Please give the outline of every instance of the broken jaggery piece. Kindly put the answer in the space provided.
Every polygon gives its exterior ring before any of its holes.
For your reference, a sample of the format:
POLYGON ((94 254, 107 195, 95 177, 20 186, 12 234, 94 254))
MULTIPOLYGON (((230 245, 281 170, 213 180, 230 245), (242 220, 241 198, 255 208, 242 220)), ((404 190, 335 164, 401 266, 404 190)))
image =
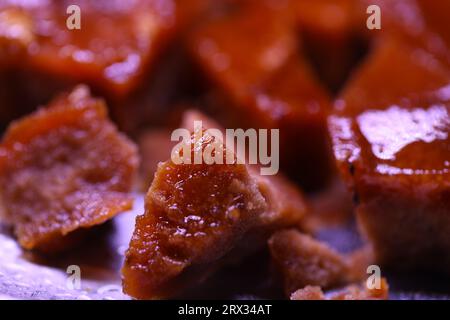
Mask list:
POLYGON ((108 120, 106 107, 101 100, 90 97, 87 87, 79 86, 69 94, 57 98, 47 107, 11 124, 4 137, 0 149, 0 189, 5 221, 12 226, 20 244, 23 248, 50 252, 66 249, 85 229, 103 223, 120 212, 130 209, 132 204, 132 198, 128 193, 131 189, 138 162, 137 149, 130 141, 118 132, 112 123, 108 120))
POLYGON ((382 278, 380 288, 370 289, 364 284, 358 285, 350 285, 344 288, 337 291, 331 292, 328 294, 324 294, 321 288, 317 286, 307 286, 294 292, 291 296, 291 300, 387 300, 389 297, 389 287, 387 282, 385 278, 382 278))
POLYGON ((224 110, 220 116, 221 120, 229 120, 228 127, 280 129, 280 158, 282 170, 308 188, 317 188, 326 183, 333 170, 326 125, 326 117, 331 108, 331 100, 326 91, 315 78, 307 63, 300 53, 297 36, 293 26, 280 10, 263 1, 250 1, 235 10, 213 18, 201 24, 189 39, 190 52, 211 84, 211 88, 218 96, 211 104, 218 109, 224 110), (263 28, 266 32, 259 32, 263 28))
MULTIPOLYGON (((448 23, 450 15, 450 3, 446 0, 437 0, 433 1, 423 0, 398 0, 394 1, 386 0, 358 0, 361 4, 362 8, 361 13, 365 13, 365 9, 370 5, 378 5, 382 13, 382 26, 381 30, 369 30, 365 28, 366 37, 373 38, 383 37, 387 35, 394 35, 402 37, 403 39, 416 44, 424 48, 449 66, 450 60, 450 40, 448 23)), ((365 22, 361 22, 361 26, 365 26, 365 22)), ((366 19, 366 14, 363 19, 366 19)))
POLYGON ((269 240, 269 247, 274 264, 277 270, 281 275, 284 281, 285 291, 288 295, 294 291, 309 285, 327 288, 333 288, 361 278, 362 274, 353 270, 353 266, 350 259, 347 259, 324 243, 318 241, 307 235, 305 235, 296 230, 284 230, 276 232, 269 240))
POLYGON ((411 46, 398 40, 385 42, 376 49, 350 82, 342 94, 333 115, 329 119, 329 126, 338 167, 355 195, 359 225, 373 245, 377 263, 400 269, 428 269, 449 272, 450 228, 450 165, 449 161, 450 103, 449 89, 450 71, 431 54, 422 48, 411 46))
POLYGON ((297 40, 291 26, 279 16, 274 8, 263 2, 248 1, 241 4, 231 11, 227 11, 220 15, 214 15, 199 26, 191 36, 189 40, 189 46, 193 56, 198 62, 207 77, 224 91, 231 101, 239 103, 249 97, 249 88, 257 86, 280 68, 297 50, 297 40), (266 32, 259 32, 263 26, 266 32))
MULTIPOLYGON (((243 164, 176 164, 169 160, 159 166, 153 182, 145 200, 145 213, 137 218, 135 230, 126 257, 123 273, 124 292, 136 298, 144 299, 169 297, 178 294, 182 290, 206 277, 211 271, 230 260, 237 260, 263 246, 268 236, 274 229, 286 226, 298 225, 305 212, 305 207, 301 194, 292 186, 286 186, 287 182, 280 180, 275 181, 270 177, 260 177, 253 168, 243 164), (290 197, 282 202, 277 195, 281 187, 289 191, 290 197)), ((189 143, 191 147, 204 149, 216 139, 205 132, 200 146, 193 140, 189 143)))

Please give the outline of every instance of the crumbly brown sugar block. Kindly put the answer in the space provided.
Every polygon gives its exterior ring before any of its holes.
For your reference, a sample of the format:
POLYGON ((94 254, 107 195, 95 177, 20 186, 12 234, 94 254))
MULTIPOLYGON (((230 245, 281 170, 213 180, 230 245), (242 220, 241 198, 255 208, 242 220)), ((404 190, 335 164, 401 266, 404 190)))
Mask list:
POLYGON ((79 240, 88 228, 101 224, 118 214, 131 208, 133 199, 130 194, 138 164, 137 149, 134 144, 116 130, 115 126, 108 120, 106 107, 102 100, 90 97, 88 88, 80 85, 70 93, 57 98, 47 106, 24 118, 12 123, 5 134, 0 147, 0 190, 3 208, 3 220, 12 226, 20 244, 26 249, 34 249, 49 253, 66 249, 79 240))
POLYGON ((450 72, 440 61, 421 47, 413 47, 399 40, 383 42, 354 76, 342 94, 333 116, 328 120, 337 162, 343 176, 354 191, 360 225, 374 245, 376 257, 379 262, 401 268, 426 268, 448 272, 450 267, 450 261, 447 257, 450 250, 450 144, 449 136, 450 126, 450 98, 449 94, 450 72))
POLYGON ((280 11, 262 3, 257 4, 250 2, 229 14, 225 14, 204 23, 193 33, 189 43, 192 54, 207 77, 211 81, 213 89, 220 92, 219 97, 214 103, 222 104, 222 109, 226 111, 226 116, 234 119, 231 125, 249 128, 279 128, 281 139, 280 143, 281 153, 280 157, 282 169, 308 187, 314 188, 324 183, 330 175, 331 165, 325 118, 330 109, 330 99, 327 93, 316 80, 304 58, 299 54, 298 38, 293 25, 280 11), (260 32, 262 27, 266 32, 260 32), (303 152, 296 152, 299 148, 303 152))
POLYGON ((304 235, 295 230, 284 230, 276 233, 269 239, 269 246, 272 258, 277 269, 281 274, 284 281, 284 286, 285 290, 288 295, 298 289, 311 285, 328 288, 344 284, 348 267, 344 260, 340 255, 325 244, 317 241, 307 235, 304 235))
MULTIPOLYGON (((300 224, 306 210, 302 196, 296 188, 280 177, 259 176, 255 169, 242 164, 212 164, 175 164, 170 160, 160 164, 152 184, 146 197, 145 213, 137 218, 135 231, 126 255, 126 260, 122 271, 124 291, 133 297, 142 299, 170 297, 178 294, 188 287, 202 280, 221 265, 230 261, 236 261, 262 247, 270 233, 279 228, 300 224)), ((214 138, 206 134, 198 147, 203 149, 213 142, 214 138)), ((192 147, 197 144, 193 141, 188 146, 192 147)))

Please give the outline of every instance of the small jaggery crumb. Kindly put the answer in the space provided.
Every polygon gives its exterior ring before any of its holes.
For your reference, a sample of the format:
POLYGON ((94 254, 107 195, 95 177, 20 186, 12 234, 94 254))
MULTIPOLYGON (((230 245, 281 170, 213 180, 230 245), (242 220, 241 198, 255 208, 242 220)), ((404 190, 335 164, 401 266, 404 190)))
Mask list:
MULTIPOLYGON (((244 164, 176 164, 171 160, 160 164, 145 200, 145 213, 137 217, 135 229, 122 271, 124 292, 135 298, 144 299, 172 297, 207 277, 210 273, 231 260, 235 262, 263 247, 271 233, 278 229, 298 225, 305 213, 306 209, 301 193, 281 177, 259 176, 258 171, 244 164)), ((188 144, 191 150, 203 150, 215 142, 215 138, 205 133, 199 145, 193 138, 188 144)))
POLYGON ((275 267, 282 277, 284 281, 285 290, 288 296, 291 292, 309 285, 318 286, 327 288, 334 287, 345 284, 350 267, 342 256, 324 243, 319 242, 308 235, 305 235, 296 230, 283 230, 276 233, 269 239, 269 246, 271 254, 275 267))

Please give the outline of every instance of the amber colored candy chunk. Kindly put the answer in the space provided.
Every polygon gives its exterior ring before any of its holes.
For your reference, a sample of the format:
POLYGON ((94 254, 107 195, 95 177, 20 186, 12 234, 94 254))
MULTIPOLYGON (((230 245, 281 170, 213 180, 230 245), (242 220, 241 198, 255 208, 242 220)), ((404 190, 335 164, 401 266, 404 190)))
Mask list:
POLYGON ((387 300, 389 297, 389 287, 387 282, 385 278, 382 278, 381 281, 380 288, 369 289, 365 283, 358 285, 350 285, 340 290, 328 294, 324 294, 321 288, 317 286, 307 286, 304 288, 298 290, 291 295, 291 300, 387 300))
POLYGON ((313 1, 305 0, 292 0, 290 6, 298 26, 299 33, 301 37, 303 53, 307 55, 309 59, 315 67, 322 81, 334 92, 341 88, 353 67, 357 64, 359 59, 364 55, 367 48, 367 40, 362 31, 366 28, 366 7, 363 7, 360 0, 317 0, 313 1))
POLYGON ((47 107, 11 124, 4 137, 0 149, 0 188, 5 221, 12 226, 20 244, 26 249, 35 249, 46 252, 52 252, 65 249, 74 242, 86 229, 103 223, 123 211, 130 209, 132 205, 132 197, 128 193, 131 189, 138 162, 137 150, 133 143, 119 133, 107 117, 107 110, 102 100, 91 98, 87 88, 80 86, 69 94, 57 98, 47 107))
POLYGON ((281 137, 280 156, 282 169, 308 187, 314 188, 324 183, 330 172, 329 151, 326 130, 326 116, 329 111, 330 100, 324 89, 317 83, 307 65, 298 53, 297 37, 291 24, 284 19, 284 15, 266 4, 255 4, 250 1, 250 5, 242 6, 230 13, 202 24, 190 39, 190 47, 193 55, 216 90, 220 92, 223 99, 224 118, 229 117, 235 119, 226 127, 279 128, 281 137))
MULTIPOLYGON (((305 206, 301 195, 296 189, 281 178, 264 177, 257 175, 256 171, 243 164, 182 164, 176 165, 170 160, 160 165, 146 197, 145 206, 145 213, 137 218, 135 231, 130 244, 123 269, 123 281, 124 291, 133 297, 142 299, 170 297, 178 294, 188 287, 207 277, 210 273, 226 262, 238 260, 257 249, 262 247, 269 234, 275 229, 285 226, 298 224, 305 212, 305 206)), ((215 140, 205 133, 200 146, 194 139, 189 146, 203 149, 215 140)))
POLYGON ((356 73, 342 94, 334 114, 329 121, 335 156, 342 174, 353 189, 357 202, 357 212, 362 228, 373 243, 378 261, 400 268, 427 268, 449 271, 450 261, 447 257, 450 247, 448 235, 450 231, 450 154, 449 150, 450 108, 450 71, 423 48, 410 46, 398 41, 391 40, 383 43, 356 73))

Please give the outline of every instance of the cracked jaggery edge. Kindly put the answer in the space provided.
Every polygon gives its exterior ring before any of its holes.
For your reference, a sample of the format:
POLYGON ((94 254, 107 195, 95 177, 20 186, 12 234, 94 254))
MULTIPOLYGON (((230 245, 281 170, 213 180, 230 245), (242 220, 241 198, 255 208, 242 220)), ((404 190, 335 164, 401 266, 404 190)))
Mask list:
MULTIPOLYGON (((145 201, 145 213, 137 218, 135 231, 126 254, 125 264, 122 270, 124 292, 135 298, 143 299, 164 298, 179 295, 184 290, 204 279, 212 272, 225 263, 238 260, 264 246, 267 239, 274 230, 299 224, 306 210, 303 198, 299 191, 279 176, 261 177, 254 169, 242 164, 226 165, 186 164, 176 165, 170 160, 160 164, 145 201)), ((214 138, 206 134, 201 142, 202 151, 214 138)), ((192 151, 195 140, 189 142, 192 151)))
POLYGON ((132 187, 138 164, 138 155, 136 146, 119 132, 107 117, 107 110, 102 100, 90 97, 88 88, 80 85, 70 93, 57 98, 46 107, 11 124, 3 139, 0 149, 0 191, 4 222, 12 226, 22 248, 52 253, 67 249, 80 241, 89 228, 104 223, 122 211, 131 210, 133 199, 129 192, 132 187))

